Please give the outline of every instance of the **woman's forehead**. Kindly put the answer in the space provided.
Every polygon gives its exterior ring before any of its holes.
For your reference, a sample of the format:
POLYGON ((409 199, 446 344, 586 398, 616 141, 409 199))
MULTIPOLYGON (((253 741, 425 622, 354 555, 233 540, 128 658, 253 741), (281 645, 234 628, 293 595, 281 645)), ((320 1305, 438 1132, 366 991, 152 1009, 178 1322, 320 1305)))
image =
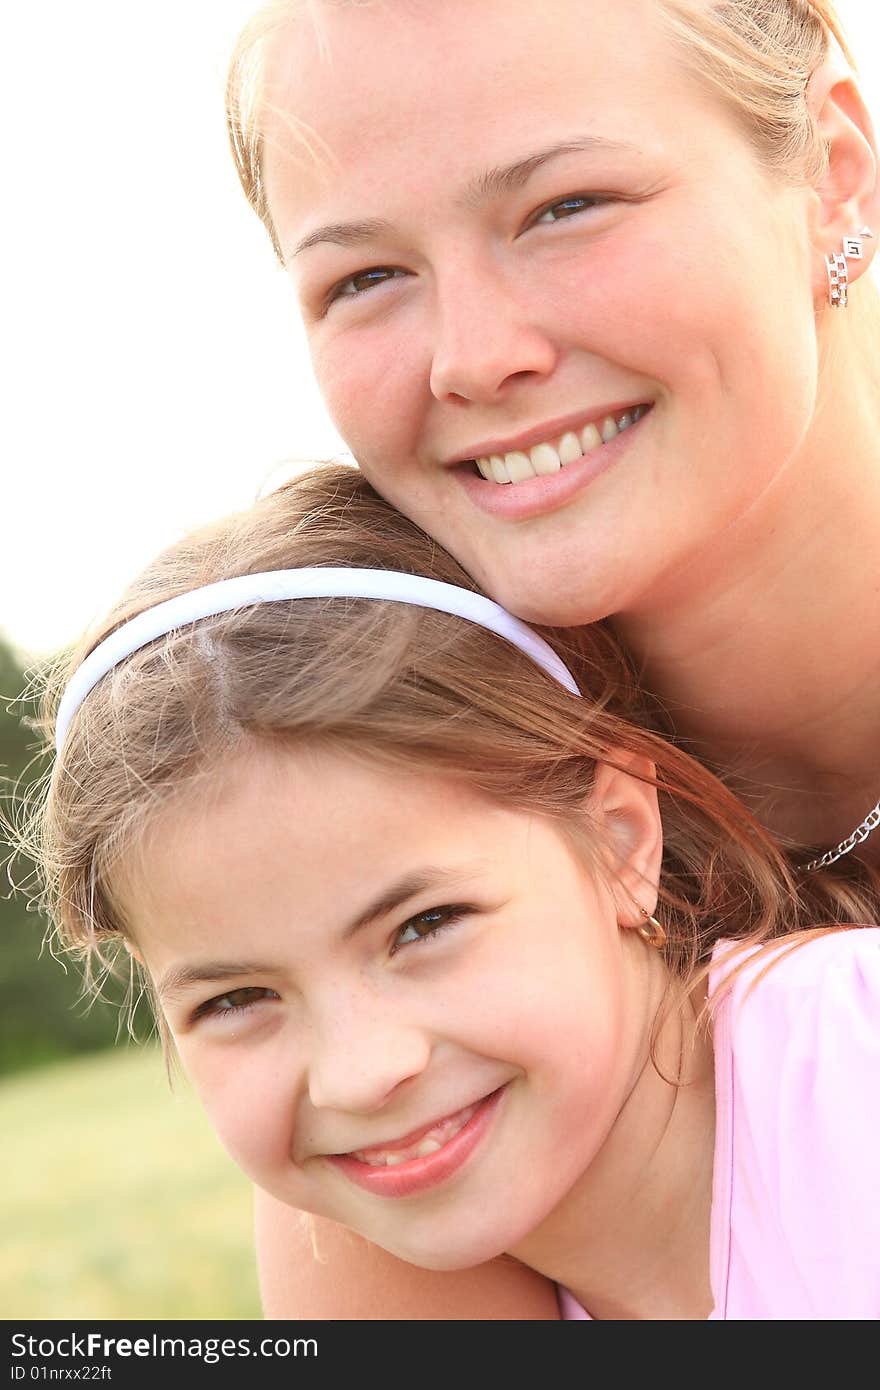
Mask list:
POLYGON ((613 144, 675 148, 687 112, 701 96, 680 70, 661 24, 657 0, 617 0, 613 7, 591 0, 446 0, 378 0, 365 5, 320 4, 277 37, 269 52, 264 89, 264 169, 270 205, 296 187, 304 203, 337 201, 337 196, 361 186, 386 203, 401 193, 411 205, 413 175, 459 183, 535 153, 553 142, 589 136, 613 144))
POLYGON ((374 0, 364 5, 328 3, 324 0, 278 32, 268 49, 265 90, 269 106, 316 123, 347 117, 357 119, 362 140, 382 134, 386 120, 399 137, 402 107, 417 125, 425 121, 425 107, 434 108, 443 97, 452 108, 464 97, 485 93, 490 109, 505 97, 507 121, 518 105, 555 88, 560 98, 566 95, 565 76, 590 78, 599 96, 616 89, 621 80, 634 83, 628 93, 636 100, 652 69, 659 79, 674 56, 663 28, 658 0, 616 0, 613 6, 594 0, 472 0, 374 0))

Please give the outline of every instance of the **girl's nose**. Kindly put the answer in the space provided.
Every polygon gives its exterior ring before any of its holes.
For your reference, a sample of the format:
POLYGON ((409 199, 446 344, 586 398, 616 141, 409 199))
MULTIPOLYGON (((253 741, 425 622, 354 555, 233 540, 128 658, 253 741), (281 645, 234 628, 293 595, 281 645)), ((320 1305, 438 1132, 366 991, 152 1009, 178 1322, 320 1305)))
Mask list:
POLYGON ((366 1114, 381 1108, 397 1087, 426 1069, 431 1053, 431 1042, 424 1030, 396 1019, 393 1015, 382 1019, 375 1010, 343 1004, 336 1016, 313 1033, 308 1075, 309 1099, 314 1107, 360 1114, 366 1114))
POLYGON ((492 403, 515 383, 551 375, 558 362, 558 348, 549 333, 533 320, 526 305, 501 275, 487 274, 486 267, 478 267, 467 277, 460 272, 448 286, 439 288, 430 384, 432 393, 438 400, 492 403))

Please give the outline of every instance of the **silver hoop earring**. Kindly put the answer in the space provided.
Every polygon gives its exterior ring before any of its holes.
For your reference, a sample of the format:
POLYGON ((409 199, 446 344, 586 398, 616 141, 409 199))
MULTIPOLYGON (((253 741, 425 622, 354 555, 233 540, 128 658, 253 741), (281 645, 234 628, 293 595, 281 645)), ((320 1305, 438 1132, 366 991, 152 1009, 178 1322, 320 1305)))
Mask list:
POLYGON ((864 237, 873 238, 874 234, 870 227, 864 225, 857 235, 844 237, 842 251, 825 256, 826 271, 828 278, 828 292, 830 306, 836 308, 848 308, 848 260, 860 260, 864 258, 864 237))
POLYGON ((636 927, 637 932, 646 943, 658 950, 662 949, 665 945, 667 940, 667 934, 662 924, 643 907, 637 903, 640 912, 645 919, 645 923, 636 927))

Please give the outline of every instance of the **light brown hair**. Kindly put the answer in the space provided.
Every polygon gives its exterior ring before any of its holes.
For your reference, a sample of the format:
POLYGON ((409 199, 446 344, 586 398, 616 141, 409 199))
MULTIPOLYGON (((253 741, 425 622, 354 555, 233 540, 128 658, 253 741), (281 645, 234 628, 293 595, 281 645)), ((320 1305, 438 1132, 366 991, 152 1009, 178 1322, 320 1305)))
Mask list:
MULTIPOLYGON (((155 640, 114 667, 88 695, 74 717, 32 825, 48 908, 64 945, 93 964, 107 961, 106 947, 132 934, 118 886, 155 817, 209 778, 224 760, 254 747, 319 743, 408 772, 414 765, 451 775, 516 809, 552 818, 561 827, 581 826, 597 760, 614 763, 622 751, 655 763, 665 840, 659 908, 668 932, 667 964, 682 981, 692 980, 721 936, 761 942, 817 925, 872 920, 878 907, 868 885, 844 885, 827 875, 810 875, 800 887, 771 837, 721 781, 656 730, 656 714, 639 690, 616 639, 603 624, 561 631, 541 629, 577 677, 583 695, 573 695, 513 646, 477 625, 431 610, 365 599, 308 599, 254 605, 200 621, 155 640)), ((240 574, 313 565, 364 566, 418 573, 473 589, 473 583, 452 558, 378 496, 354 468, 326 464, 286 485, 246 511, 197 532, 157 558, 82 646, 45 698, 45 734, 51 739, 60 687, 92 647, 138 612, 184 591, 240 574)))

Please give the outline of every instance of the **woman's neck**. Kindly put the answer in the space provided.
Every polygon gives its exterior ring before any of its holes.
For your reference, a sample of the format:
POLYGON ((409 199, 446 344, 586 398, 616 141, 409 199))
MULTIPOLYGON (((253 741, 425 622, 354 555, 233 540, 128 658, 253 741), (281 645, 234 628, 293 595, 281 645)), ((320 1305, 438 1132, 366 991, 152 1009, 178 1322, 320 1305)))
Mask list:
POLYGON ((649 605, 615 620, 615 626, 635 658, 644 686, 662 700, 687 748, 738 776, 740 792, 772 830, 807 844, 833 844, 852 829, 880 797, 880 588, 876 547, 880 534, 880 442, 876 401, 866 387, 854 403, 851 387, 846 411, 819 413, 798 456, 746 516, 649 605))

